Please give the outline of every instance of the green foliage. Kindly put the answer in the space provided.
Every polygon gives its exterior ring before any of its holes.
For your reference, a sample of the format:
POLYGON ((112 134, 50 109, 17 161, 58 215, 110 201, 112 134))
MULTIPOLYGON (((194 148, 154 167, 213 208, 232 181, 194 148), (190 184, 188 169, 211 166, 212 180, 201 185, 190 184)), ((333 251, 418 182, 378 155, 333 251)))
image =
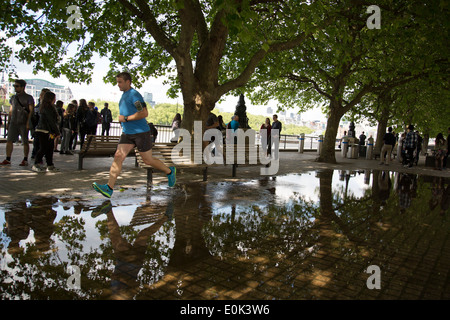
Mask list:
POLYGON ((153 122, 154 124, 165 125, 171 125, 174 118, 177 113, 180 113, 183 118, 183 106, 174 104, 164 103, 159 103, 153 107, 148 107, 149 115, 146 119, 150 122, 153 122))
POLYGON ((0 106, 3 106, 10 107, 11 105, 9 101, 9 99, 0 99, 0 106))
MULTIPOLYGON (((12 55, 18 60, 34 65, 34 72, 47 71, 54 77, 65 75, 72 82, 91 82, 94 56, 107 57, 112 63, 103 80, 114 83, 116 72, 126 70, 133 74, 133 83, 137 88, 149 77, 165 76, 171 87, 168 93, 171 98, 182 93, 184 106, 189 113, 186 123, 204 116, 223 95, 239 91, 252 94, 253 103, 277 99, 282 107, 299 106, 302 111, 320 103, 326 113, 330 111, 332 101, 339 106, 336 118, 355 108, 364 94, 381 88, 394 87, 407 78, 422 77, 425 73, 432 83, 443 81, 448 89, 448 46, 449 30, 448 7, 445 1, 383 0, 376 3, 381 9, 381 29, 367 29, 367 3, 350 0, 340 1, 301 1, 297 0, 277 1, 186 0, 134 1, 52 1, 0 0, 2 11, 0 22, 0 69, 9 70, 12 55), (80 28, 69 28, 67 7, 73 4, 79 6, 81 15, 80 28), (6 39, 14 39, 17 45, 14 52, 6 44, 6 39)), ((162 122, 170 122, 167 117, 162 122)))
MULTIPOLYGON (((147 107, 149 115, 148 114, 147 121, 152 122, 155 124, 164 125, 171 125, 172 121, 175 116, 177 112, 183 115, 183 106, 174 104, 164 103, 160 103, 152 107, 148 105, 147 107)), ((105 102, 107 102, 112 114, 113 120, 117 121, 119 114, 119 102, 100 100, 102 99, 98 99, 94 101, 96 106, 98 107, 99 111, 103 108, 105 102)))
MULTIPOLYGON (((179 105, 167 103, 157 103, 154 107, 148 106, 148 110, 149 114, 147 118, 147 122, 152 122, 159 125, 171 125, 176 113, 180 113, 183 118, 183 105, 179 105)), ((296 135, 303 133, 309 134, 315 131, 310 128, 293 124, 283 124, 283 134, 296 135)), ((94 101, 100 112, 103 107, 105 102, 107 102, 112 113, 114 121, 116 122, 119 115, 119 106, 118 102, 108 101, 98 99, 94 101)), ((249 124, 251 128, 257 131, 265 121, 266 117, 261 115, 255 115, 247 113, 247 117, 249 118, 249 124)), ((222 115, 225 123, 229 122, 234 113, 228 112, 223 112, 218 109, 215 109, 211 112, 218 116, 222 115)))
MULTIPOLYGON (((147 122, 152 122, 159 125, 171 125, 176 113, 180 113, 183 118, 183 105, 179 105, 167 103, 158 103, 154 107, 148 106, 148 110, 149 114, 147 118, 147 122)), ((298 135, 301 133, 309 134, 315 131, 310 128, 293 124, 283 124, 283 134, 294 135, 298 135)), ((100 100, 99 98, 94 102, 100 111, 103 107, 104 103, 107 102, 112 113, 114 121, 117 121, 119 114, 119 106, 117 102, 100 100)), ((251 128, 257 131, 265 121, 266 116, 259 115, 255 115, 247 113, 247 117, 249 118, 249 124, 251 128)), ((212 112, 218 116, 222 115, 225 123, 229 122, 234 113, 227 112, 223 112, 215 108, 212 112)))

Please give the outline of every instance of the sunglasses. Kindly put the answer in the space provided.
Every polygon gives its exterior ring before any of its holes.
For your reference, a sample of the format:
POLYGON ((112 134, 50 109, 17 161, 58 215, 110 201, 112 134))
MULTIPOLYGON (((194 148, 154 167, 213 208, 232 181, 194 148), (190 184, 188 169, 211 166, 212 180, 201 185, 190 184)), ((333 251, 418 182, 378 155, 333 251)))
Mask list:
POLYGON ((13 85, 13 87, 18 88, 19 87, 23 87, 20 85, 15 85, 17 84, 13 85))

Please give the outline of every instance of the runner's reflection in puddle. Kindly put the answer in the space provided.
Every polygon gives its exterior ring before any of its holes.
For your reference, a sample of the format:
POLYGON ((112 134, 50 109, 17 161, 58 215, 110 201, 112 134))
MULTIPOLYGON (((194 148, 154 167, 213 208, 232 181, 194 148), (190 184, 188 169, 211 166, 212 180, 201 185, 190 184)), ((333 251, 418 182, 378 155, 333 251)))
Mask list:
POLYGON ((174 206, 172 201, 168 202, 166 210, 162 213, 154 208, 150 207, 138 207, 137 211, 146 208, 147 222, 151 219, 152 224, 140 231, 134 231, 138 233, 135 236, 134 241, 130 241, 121 232, 120 227, 113 213, 113 207, 110 200, 107 200, 93 210, 91 216, 95 218, 102 214, 106 214, 108 232, 115 258, 115 266, 111 281, 112 295, 112 299, 132 299, 131 293, 128 289, 138 287, 138 274, 143 267, 147 256, 148 242, 150 237, 156 233, 167 221, 171 221, 173 217, 174 206), (155 212, 149 212, 150 210, 155 212))

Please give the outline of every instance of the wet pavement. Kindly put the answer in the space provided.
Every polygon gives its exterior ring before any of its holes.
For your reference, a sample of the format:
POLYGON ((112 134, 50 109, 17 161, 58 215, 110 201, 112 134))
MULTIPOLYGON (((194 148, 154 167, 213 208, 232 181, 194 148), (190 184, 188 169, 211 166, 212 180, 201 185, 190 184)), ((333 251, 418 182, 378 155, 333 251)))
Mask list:
POLYGON ((300 172, 282 172, 273 177, 256 176, 239 167, 242 179, 215 178, 207 182, 199 182, 196 175, 181 175, 176 188, 170 189, 163 183, 156 184, 148 193, 131 164, 125 170, 120 189, 109 202, 88 188, 72 192, 83 180, 108 176, 105 170, 78 172, 80 181, 60 189, 61 179, 74 174, 64 169, 59 173, 44 176, 8 168, 8 180, 4 185, 13 185, 14 176, 29 177, 30 185, 52 181, 58 187, 30 192, 22 185, 18 191, 0 191, 0 298, 5 299, 199 299, 265 299, 450 299, 450 179, 445 175, 430 175, 392 168, 346 170, 302 167, 300 172))

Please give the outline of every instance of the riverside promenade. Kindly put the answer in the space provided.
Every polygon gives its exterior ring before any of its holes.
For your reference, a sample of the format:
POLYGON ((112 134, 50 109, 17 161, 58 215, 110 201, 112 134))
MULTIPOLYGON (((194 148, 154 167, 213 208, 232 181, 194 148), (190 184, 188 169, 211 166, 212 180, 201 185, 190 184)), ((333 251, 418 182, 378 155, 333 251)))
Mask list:
MULTIPOLYGON (((34 173, 30 167, 18 167, 22 157, 22 146, 15 145, 11 166, 0 168, 0 217, 2 246, 0 252, 0 267, 5 283, 16 281, 17 285, 6 285, 0 295, 5 299, 57 299, 114 300, 118 299, 173 300, 347 300, 450 299, 450 222, 448 209, 450 170, 439 171, 424 167, 424 157, 411 169, 404 168, 395 160, 390 166, 380 165, 378 160, 344 159, 337 153, 337 164, 333 165, 315 162, 315 153, 280 152, 280 169, 275 177, 260 177, 259 167, 237 167, 237 178, 231 178, 231 166, 209 168, 207 182, 203 182, 201 171, 193 170, 178 172, 176 188, 168 188, 165 174, 154 174, 154 185, 149 196, 146 189, 146 170, 136 168, 132 157, 126 159, 112 199, 107 200, 91 188, 92 181, 107 181, 112 158, 85 159, 83 171, 77 170, 77 156, 55 154, 54 163, 61 171, 53 173, 34 173), (80 266, 81 290, 75 291, 67 289, 68 269, 70 265, 80 266), (372 266, 379 269, 378 278, 371 279, 372 266), (38 282, 49 286, 35 287, 38 282)), ((5 156, 5 144, 0 144, 0 159, 5 156)))
MULTIPOLYGON (((92 189, 91 184, 95 181, 102 182, 108 179, 109 169, 113 159, 109 157, 89 158, 84 161, 84 170, 77 170, 78 156, 54 154, 55 167, 59 168, 60 172, 39 174, 31 171, 32 162, 28 167, 22 167, 18 165, 22 159, 23 147, 15 144, 12 158, 12 164, 0 169, 1 180, 0 185, 0 202, 6 202, 16 200, 20 197, 59 195, 94 197, 98 194, 92 189)), ((421 175, 440 176, 450 178, 450 170, 437 171, 430 167, 425 167, 425 157, 421 156, 418 165, 410 169, 404 168, 395 158, 389 166, 379 165, 379 160, 367 160, 363 158, 354 159, 344 158, 337 151, 336 156, 337 164, 328 164, 316 162, 317 152, 306 152, 302 154, 290 151, 292 152, 280 152, 280 164, 277 176, 308 171, 329 169, 338 170, 387 170, 421 175)), ((243 166, 237 168, 237 177, 231 178, 231 165, 220 167, 213 167, 208 170, 208 181, 244 181, 261 178, 259 166, 247 167, 243 166)), ((127 189, 146 186, 146 170, 135 167, 135 161, 133 157, 128 157, 124 163, 123 170, 117 182, 118 189, 127 189)), ((202 175, 201 170, 189 170, 177 173, 177 183, 202 181, 202 175)), ((166 183, 167 179, 163 174, 156 173, 153 178, 154 184, 166 183)), ((6 143, 0 143, 0 159, 4 159, 6 152, 6 143)))

